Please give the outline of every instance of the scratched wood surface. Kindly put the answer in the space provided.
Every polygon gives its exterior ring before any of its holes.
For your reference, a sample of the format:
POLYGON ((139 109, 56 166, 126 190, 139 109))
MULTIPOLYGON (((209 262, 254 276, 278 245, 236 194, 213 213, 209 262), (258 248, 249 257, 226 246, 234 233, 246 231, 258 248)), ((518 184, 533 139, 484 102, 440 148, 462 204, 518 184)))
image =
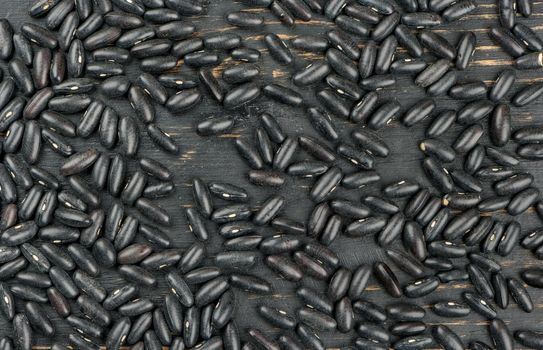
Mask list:
MULTIPOLYGON (((236 111, 223 111, 218 103, 206 96, 201 104, 192 111, 174 116, 161 107, 157 107, 158 124, 182 145, 182 154, 176 157, 167 155, 155 148, 148 137, 142 134, 140 154, 158 159, 168 164, 175 174, 176 192, 159 203, 173 215, 174 226, 166 231, 180 250, 188 247, 194 239, 187 228, 182 209, 192 205, 190 179, 196 175, 207 181, 224 181, 246 187, 251 194, 251 202, 255 208, 274 190, 253 186, 246 179, 247 167, 237 155, 232 142, 237 137, 252 138, 252 129, 260 112, 267 111, 276 117, 289 135, 306 134, 316 136, 302 109, 287 107, 262 98, 236 111), (236 128, 230 134, 217 138, 202 138, 195 134, 194 125, 204 117, 226 115, 236 118, 236 128)), ((289 67, 281 66, 271 60, 261 42, 262 36, 268 32, 275 32, 284 40, 303 34, 322 35, 335 26, 320 16, 309 22, 297 22, 293 29, 282 25, 265 9, 251 9, 264 14, 267 25, 261 30, 242 30, 228 26, 224 19, 226 13, 244 8, 240 1, 224 0, 210 0, 208 14, 190 19, 196 24, 199 36, 226 31, 236 31, 242 35, 246 46, 259 49, 264 56, 260 64, 263 72, 262 83, 274 81, 291 87, 290 74, 312 61, 324 59, 321 55, 296 52, 296 62, 289 67)), ((461 81, 482 80, 490 85, 499 71, 512 63, 511 58, 490 41, 487 34, 489 27, 497 24, 495 0, 477 0, 479 8, 463 20, 434 29, 455 43, 461 33, 468 30, 476 32, 478 45, 470 68, 461 74, 461 81)), ((404 178, 418 181, 425 186, 430 186, 419 167, 423 156, 417 148, 418 141, 423 138, 425 123, 408 129, 395 122, 380 132, 392 149, 391 157, 377 160, 377 168, 385 183, 404 178)), ((236 291, 236 321, 246 341, 245 328, 250 327, 260 328, 270 335, 278 335, 280 331, 267 325, 255 314, 255 306, 264 303, 289 309, 293 315, 300 304, 294 295, 298 285, 279 279, 261 264, 249 272, 265 278, 274 285, 274 294, 263 296, 236 291)), ((433 314, 429 308, 434 301, 444 299, 459 299, 461 292, 472 287, 467 283, 441 284, 437 291, 416 301, 428 310, 425 321, 430 324, 445 323, 460 335, 465 343, 478 339, 489 341, 486 320, 474 313, 464 319, 442 319, 433 314)), ((385 259, 384 251, 377 246, 372 237, 354 239, 341 237, 331 247, 339 254, 342 264, 351 268, 359 265, 385 259)), ((290 178, 278 192, 288 198, 282 215, 295 219, 304 220, 313 206, 306 196, 313 181, 290 178)), ((499 317, 505 320, 512 330, 523 328, 543 330, 543 292, 529 288, 537 310, 530 314, 524 313, 514 304, 504 311, 499 309, 499 317)), ((424 96, 424 91, 412 84, 412 76, 399 77, 397 87, 379 92, 383 99, 397 98, 406 110, 424 96)), ((541 265, 528 251, 517 248, 508 258, 497 258, 505 268, 505 276, 516 276, 522 268, 541 265)), ((26 12, 32 0, 17 1, 0 0, 0 16, 8 18, 18 31, 21 24, 30 19, 26 12)), ((514 128, 535 123, 543 123, 543 99, 525 108, 512 108, 514 128)), ((336 333, 319 333, 322 340, 330 349, 350 345, 356 337, 355 333, 344 334, 336 333)), ((532 16, 528 19, 517 17, 519 21, 539 32, 543 31, 543 2, 535 1, 532 16)), ((384 305, 392 301, 372 279, 366 293, 367 299, 384 305)), ((116 272, 105 270, 99 279, 109 291, 126 283, 116 272)), ((543 78, 542 71, 518 72, 518 80, 513 90, 543 78)), ((358 200, 363 194, 378 193, 379 186, 349 192, 339 189, 335 196, 358 200)), ((520 168, 535 175, 537 185, 543 183, 543 170, 538 162, 523 162, 520 168)), ((44 149, 40 165, 53 171, 58 171, 59 157, 44 149)), ((542 224, 531 210, 520 218, 524 233, 542 224)), ((141 288, 141 293, 159 303, 166 291, 162 277, 158 289, 141 288)), ((57 339, 65 340, 70 327, 48 308, 57 329, 57 339)), ((102 95, 103 100, 123 114, 133 114, 126 100, 111 100, 102 95)), ((438 109, 459 108, 462 104, 440 96, 437 100, 438 109)), ((221 239, 214 235, 207 247, 210 259, 221 248, 221 239)), ((78 150, 92 145, 101 148, 95 136, 86 141, 74 140, 73 144, 78 150)), ((356 125, 334 118, 346 139, 356 125)), ((308 104, 318 104, 314 97, 316 89, 312 87, 301 91, 308 104)), ((12 335, 10 324, 0 317, 0 336, 12 335)), ((305 278, 301 284, 323 290, 324 283, 305 278)), ((45 349, 53 341, 39 336, 34 343, 45 349)), ((137 64, 131 63, 127 68, 128 75, 133 79, 138 75, 137 64)), ((452 142, 462 128, 455 127, 443 138, 452 142)), ((217 75, 225 67, 236 63, 228 59, 216 70, 217 75)), ((392 266, 404 284, 410 278, 392 266)), ((178 70, 195 74, 180 61, 178 70)), ((506 221, 510 219, 505 213, 496 213, 497 217, 506 221)), ((272 234, 272 230, 264 229, 261 234, 272 234)), ((80 115, 74 115, 72 120, 77 121, 80 115)), ((6 72, 5 63, 1 62, 2 69, 6 72)), ((483 143, 490 143, 485 135, 483 143)), ((299 160, 307 156, 299 153, 299 160)), ((349 165, 340 163, 346 170, 349 165)), ((406 54, 400 50, 398 57, 406 54)))

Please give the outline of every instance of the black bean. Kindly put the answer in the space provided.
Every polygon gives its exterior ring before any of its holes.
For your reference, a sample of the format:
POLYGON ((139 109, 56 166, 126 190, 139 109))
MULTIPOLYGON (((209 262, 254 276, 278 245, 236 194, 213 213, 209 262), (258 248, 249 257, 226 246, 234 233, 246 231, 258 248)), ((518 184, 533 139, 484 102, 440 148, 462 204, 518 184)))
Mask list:
POLYGON ((418 39, 412 31, 402 23, 395 28, 394 33, 399 43, 403 47, 405 47, 412 57, 419 57, 423 54, 423 49, 418 39))
POLYGON ((379 50, 375 59, 374 74, 384 74, 388 72, 394 58, 395 51, 398 45, 398 41, 394 35, 390 35, 385 39, 384 39, 379 50))
POLYGON ((319 36, 311 35, 300 35, 290 40, 291 46, 296 49, 311 52, 325 52, 329 46, 329 41, 325 38, 319 36))
MULTIPOLYGON (((94 164, 91 175, 93 183, 100 189, 104 189, 108 180, 108 176, 110 164, 110 158, 108 154, 102 153, 98 158, 94 164)), ((118 167, 117 163, 115 166, 118 167)))
POLYGON ((505 323, 500 319, 495 318, 490 323, 489 330, 490 336, 497 349, 504 350, 509 350, 514 348, 513 341, 513 337, 511 333, 505 323))
POLYGON ((379 137, 376 133, 366 129, 359 129, 354 131, 353 131, 351 135, 353 139, 361 148, 365 149, 372 154, 381 157, 386 157, 390 154, 390 149, 383 139, 379 137))
POLYGON ((373 8, 354 3, 352 3, 343 8, 343 12, 347 15, 353 17, 371 24, 376 24, 379 22, 380 18, 377 12, 373 8))
POLYGON ((411 221, 407 221, 404 226, 403 234, 403 238, 404 244, 409 251, 418 259, 422 261, 426 257, 427 253, 424 237, 421 227, 415 222, 411 221))
POLYGON ((405 216, 401 213, 397 213, 391 216, 379 234, 377 240, 380 246, 384 247, 389 245, 395 241, 399 237, 403 230, 405 221, 405 216))
POLYGON ((431 96, 435 96, 444 95, 452 87, 456 84, 458 76, 457 72, 451 70, 445 74, 438 80, 427 88, 427 94, 431 96))
POLYGON ((144 19, 150 22, 160 24, 167 23, 173 21, 180 20, 181 16, 175 10, 164 8, 158 8, 154 9, 147 9, 144 14, 144 19))
POLYGON ((384 195, 390 198, 399 198, 413 195, 415 193, 419 190, 419 183, 413 182, 406 180, 401 180, 401 181, 388 184, 383 187, 382 191, 384 195))
POLYGON ((106 310, 112 310, 116 309, 120 306, 131 300, 137 294, 137 290, 135 286, 131 285, 126 285, 126 286, 116 289, 109 293, 109 295, 103 301, 103 305, 106 310))
POLYGON ((386 310, 388 316, 398 321, 417 321, 422 319, 425 315, 424 309, 414 304, 410 303, 395 303, 387 305, 386 310))
POLYGON ((43 196, 39 204, 38 211, 36 214, 36 221, 39 227, 43 227, 48 225, 52 222, 55 210, 57 206, 58 201, 56 192, 52 191, 47 191, 43 196))
POLYGON ((514 216, 519 215, 525 211, 534 204, 537 200, 539 196, 539 190, 530 186, 529 188, 523 190, 514 195, 508 205, 507 210, 509 214, 514 216))
POLYGON ((228 250, 245 250, 249 251, 257 248, 260 243, 263 239, 263 237, 259 235, 250 235, 252 236, 247 236, 234 238, 227 240, 222 245, 228 250))
POLYGON ((147 244, 143 243, 135 243, 128 246, 119 252, 117 256, 117 262, 120 264, 135 264, 140 262, 147 256, 153 252, 153 248, 147 244))
POLYGON ((382 262, 376 262, 373 266, 373 271, 374 275, 379 282, 390 296, 397 298, 401 297, 403 293, 402 292, 399 282, 396 276, 393 272, 388 266, 388 265, 382 262))
POLYGON ((152 312, 148 312, 140 315, 134 322, 130 328, 130 332, 126 336, 126 343, 131 345, 136 343, 142 339, 146 331, 152 326, 153 316, 152 312))
POLYGON ((325 331, 333 330, 337 327, 337 323, 334 318, 323 313, 319 311, 314 310, 308 307, 305 307, 298 310, 298 319, 309 326, 314 329, 325 331))
MULTIPOLYGON (((79 27, 75 28, 75 35, 78 39, 83 40, 97 31, 101 28, 104 22, 104 17, 100 14, 95 12, 88 15, 85 19, 81 18, 82 22, 79 27)), ((62 43, 59 43, 59 46, 65 50, 68 45, 64 44, 64 49, 62 43)), ((84 1, 80 1, 77 3, 86 4, 84 1)), ((77 24, 77 20, 73 19, 73 21, 77 24)), ((67 40, 72 38, 66 36, 67 40)))
POLYGON ((0 283, 0 295, 2 299, 1 300, 0 308, 7 319, 11 321, 14 317, 15 315, 15 304, 13 296, 8 286, 2 283, 1 285, 0 283))
POLYGON ((477 7, 475 3, 471 0, 465 0, 454 3, 450 6, 442 13, 442 17, 448 22, 452 22, 461 18, 475 10, 477 7))
POLYGON ((54 244, 50 243, 42 243, 39 248, 52 264, 57 266, 67 271, 75 269, 75 262, 66 251, 66 250, 54 244))
POLYGON ((265 262, 267 266, 282 277, 288 280, 293 281, 299 281, 303 277, 303 273, 301 269, 289 259, 289 258, 277 255, 271 255, 266 257, 265 262))
POLYGON ((528 313, 533 311, 533 303, 529 294, 527 290, 524 286, 518 279, 514 278, 508 278, 507 283, 508 289, 513 299, 518 305, 522 310, 528 313))
POLYGON ((515 339, 521 344, 527 347, 535 349, 541 348, 543 345, 543 334, 540 333, 542 332, 527 330, 519 330, 514 333, 515 339))
POLYGON ((403 17, 407 16, 401 16, 398 12, 394 12, 382 18, 379 22, 374 28, 371 34, 371 39, 380 42, 388 36, 393 33, 396 27, 400 21, 400 17, 402 17, 402 22, 406 22, 403 17))
POLYGON ((404 74, 419 73, 426 68, 427 64, 424 60, 420 59, 404 58, 406 59, 399 59, 393 62, 390 67, 390 72, 398 74, 404 74))
POLYGON ((432 269, 434 269, 438 271, 451 271, 454 267, 452 262, 450 259, 433 257, 429 257, 424 261, 424 265, 432 269))
POLYGON ((501 239, 497 248, 498 255, 505 256, 509 255, 518 243, 520 235, 520 225, 517 221, 512 221, 507 227, 501 239))
POLYGON ((14 203, 17 199, 17 193, 16 189, 15 184, 12 179, 10 174, 10 170, 3 165, 0 168, 0 194, 3 202, 8 203, 14 203))
MULTIPOLYGON (((112 7, 110 2, 107 11, 103 10, 104 15, 104 19, 107 24, 113 27, 119 27, 122 29, 130 29, 138 27, 144 24, 143 19, 138 15, 133 13, 121 11, 112 11, 112 7)), ((119 8, 123 9, 121 5, 119 8)), ((109 2, 111 0, 105 0, 109 2)))
POLYGON ((484 297, 491 300, 494 296, 494 292, 490 282, 483 272, 480 268, 473 264, 469 264, 467 268, 470 279, 473 285, 478 292, 484 297))
POLYGON ((19 245, 28 241, 33 238, 36 234, 38 229, 37 225, 31 221, 27 221, 14 226, 13 226, 4 231, 0 236, 2 243, 8 246, 14 246, 19 245))
POLYGON ((53 266, 50 271, 49 274, 52 282, 61 294, 67 298, 71 299, 76 297, 80 294, 77 287, 73 281, 67 273, 59 267, 53 266))
POLYGON ((444 317, 465 317, 470 314, 471 310, 468 306, 463 303, 455 301, 442 301, 436 303, 432 305, 432 310, 438 315, 444 317))
POLYGON ((403 322, 397 323, 390 327, 390 332, 394 335, 402 337, 407 337, 411 336, 418 335, 426 331, 427 327, 426 324, 420 321, 413 321, 409 322, 403 322))
POLYGON ((113 243, 108 240, 103 238, 97 240, 93 246, 92 252, 94 257, 102 266, 107 267, 113 267, 116 263, 116 252, 113 243))
POLYGON ((146 186, 143 191, 142 195, 147 198, 154 199, 166 196, 170 194, 174 189, 175 188, 173 183, 171 182, 160 182, 158 183, 146 186))
POLYGON ((401 107, 398 101, 394 100, 389 100, 391 101, 387 101, 377 108, 377 110, 373 112, 372 116, 368 120, 367 124, 371 129, 376 130, 380 129, 388 125, 397 114, 400 111, 401 107))
POLYGON ((460 349, 464 349, 464 346, 459 336, 448 327, 444 325, 439 325, 432 327, 432 335, 435 341, 446 349, 454 350, 453 349, 459 350, 460 349))
POLYGON ((127 215, 122 222, 122 225, 119 221, 119 228, 115 236, 114 242, 116 250, 121 250, 127 246, 133 241, 136 234, 139 222, 133 216, 127 215))
POLYGON ((457 269, 452 269, 454 270, 440 272, 436 275, 442 283, 457 282, 462 281, 466 281, 470 278, 469 277, 468 273, 463 270, 457 269))
POLYGON ((79 237, 79 232, 77 229, 64 226, 50 225, 51 226, 44 227, 40 229, 39 234, 40 239, 54 243, 64 243, 77 241, 79 237))
POLYGON ((261 243, 259 248, 264 254, 268 255, 277 254, 285 252, 292 251, 296 249, 301 246, 301 241, 296 236, 290 235, 276 235, 271 237, 265 238, 261 243))
MULTIPOLYGON (((413 13, 407 13, 402 15, 402 23, 408 26, 419 28, 428 28, 437 26, 442 24, 442 18, 436 13, 423 12, 419 12, 411 11, 413 13)), ((416 3, 415 6, 416 9, 416 3)))
POLYGON ((15 33, 13 36, 13 40, 14 56, 21 58, 24 63, 29 67, 32 63, 33 59, 33 55, 32 48, 30 41, 23 35, 19 33, 15 33))
POLYGON ((72 333, 68 335, 68 337, 69 343, 73 346, 80 348, 84 350, 99 350, 100 346, 92 342, 92 340, 85 337, 84 336, 77 333, 72 333))
POLYGON ((462 296, 464 300, 472 310, 486 317, 491 320, 495 318, 497 314, 494 308, 490 303, 490 302, 481 297, 477 294, 472 292, 467 291, 462 293, 462 296))
POLYGON ((539 269, 527 269, 523 271, 522 270, 521 276, 522 280, 529 285, 536 288, 542 288, 543 284, 543 271, 539 269))
POLYGON ((394 10, 394 8, 392 4, 388 1, 383 1, 383 2, 376 0, 362 0, 358 1, 360 4, 368 7, 379 13, 387 15, 391 14, 394 10))
POLYGON ((356 327, 356 331, 358 335, 369 340, 382 343, 389 343, 391 338, 389 333, 383 328, 381 326, 366 322, 360 324, 356 327))
POLYGON ((491 27, 489 34, 490 38, 495 42, 505 51, 510 55, 516 58, 523 55, 527 53, 525 48, 513 35, 508 29, 501 27, 491 27))
POLYGON ((377 342, 376 341, 364 338, 357 338, 355 341, 355 345, 360 349, 361 349, 384 350, 388 348, 388 345, 377 342))
POLYGON ((13 320, 13 336, 15 345, 17 349, 26 350, 30 350, 32 347, 32 340, 33 336, 29 321, 25 314, 20 313, 16 314, 13 320))
POLYGON ((427 155, 436 157, 440 161, 447 163, 452 162, 456 158, 456 154, 454 150, 446 143, 439 139, 428 139, 421 141, 419 145, 419 149, 427 155))
POLYGON ((365 22, 353 17, 346 15, 341 14, 336 17, 334 21, 337 26, 344 31, 358 37, 364 37, 369 36, 370 32, 370 26, 365 22))
MULTIPOLYGON (((331 74, 326 77, 326 82, 330 88, 332 88, 336 94, 349 100, 359 100, 363 94, 361 89, 356 84, 351 81, 340 76, 335 74, 331 74)), ((330 100, 328 103, 332 105, 328 109, 339 111, 336 113, 342 114, 338 112, 343 111, 343 108, 339 108, 330 102, 334 99, 329 98, 330 100)), ((322 91, 318 94, 323 94, 322 91)), ((325 100, 320 102, 326 102, 325 100)), ((323 90, 324 91, 328 90, 323 90)))
POLYGON ((449 68, 450 64, 450 61, 446 59, 441 59, 431 64, 424 70, 418 74, 415 80, 415 84, 424 88, 428 87, 433 84, 437 82, 442 77, 443 77, 449 68))
POLYGON ((90 275, 94 277, 98 277, 100 270, 98 264, 90 252, 84 247, 79 244, 73 243, 68 246, 67 250, 71 257, 79 268, 90 275))
POLYGON ((117 320, 113 325, 109 331, 106 339, 105 343, 108 348, 115 349, 119 349, 124 343, 129 333, 132 323, 128 317, 124 317, 117 320))
POLYGON ((305 86, 313 84, 323 79, 330 73, 331 69, 330 65, 325 61, 320 61, 307 66, 302 70, 294 74, 292 78, 294 84, 298 86, 305 86))
MULTIPOLYGON (((358 79, 359 74, 357 65, 347 56, 341 51, 334 48, 327 49, 326 56, 327 60, 333 70, 339 75, 347 79, 354 81, 358 79)), ((304 80, 318 81, 323 74, 329 69, 329 67, 312 65, 307 67, 304 75, 312 74, 304 80)), ((294 80, 295 84, 298 79, 297 79, 295 75, 294 80)), ((302 85, 301 83, 296 85, 302 85)))
POLYGON ((542 159, 543 157, 543 150, 541 146, 536 144, 524 144, 526 145, 522 145, 517 148, 516 152, 521 158, 533 161, 542 159))
POLYGON ((398 250, 391 249, 387 249, 386 252, 387 256, 403 271, 412 276, 416 278, 421 278, 426 274, 424 266, 415 257, 411 255, 398 250))
POLYGON ((232 12, 227 15, 226 19, 229 24, 244 28, 244 27, 253 28, 257 28, 262 26, 264 22, 264 18, 260 15, 249 12, 240 11, 238 12, 232 12))
POLYGON ((379 306, 371 302, 361 299, 353 303, 353 308, 355 312, 361 314, 363 317, 365 319, 372 322, 381 323, 385 322, 387 319, 387 315, 386 311, 379 306))
POLYGON ((254 252, 244 251, 225 251, 220 253, 215 256, 215 262, 219 267, 223 268, 238 269, 242 269, 247 268, 253 266, 256 262, 258 258, 258 254, 254 252))
POLYGON ((499 165, 508 166, 514 166, 519 164, 519 160, 514 153, 510 152, 506 150, 500 149, 494 147, 486 146, 486 156, 495 163, 499 165))

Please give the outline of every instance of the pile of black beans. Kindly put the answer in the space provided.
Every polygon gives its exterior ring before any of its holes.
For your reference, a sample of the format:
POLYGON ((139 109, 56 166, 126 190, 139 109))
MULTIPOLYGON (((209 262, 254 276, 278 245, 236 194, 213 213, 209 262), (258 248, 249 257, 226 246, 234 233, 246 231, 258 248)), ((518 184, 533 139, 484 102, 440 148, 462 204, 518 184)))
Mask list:
POLYGON ((501 319, 498 311, 516 303, 519 318, 535 309, 529 290, 543 287, 543 267, 524 268, 517 276, 499 262, 520 245, 543 260, 543 230, 524 231, 517 216, 534 211, 543 218, 543 204, 532 174, 521 169, 525 162, 543 160, 543 125, 513 129, 510 106, 524 107, 543 95, 543 81, 515 87, 517 70, 543 69, 543 40, 521 21, 532 14, 533 0, 497 0, 497 21, 487 32, 464 31, 455 44, 434 30, 447 23, 464 20, 477 11, 478 0, 241 0, 236 11, 223 14, 223 30, 204 32, 210 28, 197 27, 190 19, 205 19, 209 7, 223 5, 231 0, 34 0, 27 12, 32 19, 16 30, 8 18, 0 20, 0 60, 5 62, 0 89, 1 162, 0 167, 0 317, 11 324, 11 335, 0 339, 0 350, 26 350, 45 345, 55 349, 121 349, 275 350, 316 349, 335 346, 332 334, 339 333, 354 349, 512 349, 516 347, 543 349, 543 329, 522 328, 501 319), (246 187, 173 172, 169 163, 142 154, 144 145, 182 160, 182 142, 158 126, 159 110, 183 116, 208 99, 225 112, 191 125, 200 139, 233 144, 246 165, 246 187), (393 153, 384 131, 389 125, 424 128, 424 139, 417 143, 423 158, 419 165, 426 177, 383 182, 378 167, 393 153), (490 83, 465 75, 482 34, 491 38, 513 61, 490 83), (191 246, 177 247, 172 214, 160 204, 183 181, 191 183, 194 204, 183 207, 192 241, 191 246), (249 122, 232 116, 268 102, 298 111, 313 126, 313 133, 291 127, 264 108, 249 122), (380 258, 372 263, 346 267, 335 240, 361 240, 367 237, 375 241, 356 254, 381 251, 380 258), (296 35, 286 40, 273 32, 244 39, 275 20, 293 31, 298 23, 316 21, 330 27, 324 35, 296 35), (293 285, 293 296, 302 306, 293 308, 276 301, 260 303, 250 315, 236 313, 238 306, 253 297, 272 298, 277 281, 293 285), (308 218, 285 213, 298 205, 279 193, 296 178, 304 178, 311 211, 308 218), (475 313, 488 330, 490 344, 458 334, 446 325, 458 322, 475 313), (263 54, 290 71, 289 86, 264 80, 263 54), (410 106, 403 106, 393 93, 405 77, 427 96, 410 106), (438 299, 451 283, 462 282, 459 298, 438 299), (270 327, 239 327, 240 317, 260 319, 270 327), (395 301, 373 302, 366 297, 370 288, 395 301), (254 205, 254 188, 275 189, 254 205), (447 95, 461 107, 438 106, 438 97, 447 95), (439 289, 444 289, 430 305, 417 301, 439 289), (378 189, 378 194, 363 193, 359 201, 337 193, 351 193, 360 198, 360 189, 378 189), (121 113, 115 108, 122 99, 129 103, 132 113, 121 113), (298 54, 312 57, 312 64, 299 66, 298 54), (264 51, 249 47, 254 39, 264 43, 264 51), (105 288, 103 280, 117 281, 118 288, 105 288), (211 249, 210 240, 219 238, 221 249, 211 249), (463 129, 450 142, 448 137, 458 125, 463 129), (260 264, 267 273, 258 274, 251 270, 260 264), (310 91, 315 101, 304 97, 310 91))

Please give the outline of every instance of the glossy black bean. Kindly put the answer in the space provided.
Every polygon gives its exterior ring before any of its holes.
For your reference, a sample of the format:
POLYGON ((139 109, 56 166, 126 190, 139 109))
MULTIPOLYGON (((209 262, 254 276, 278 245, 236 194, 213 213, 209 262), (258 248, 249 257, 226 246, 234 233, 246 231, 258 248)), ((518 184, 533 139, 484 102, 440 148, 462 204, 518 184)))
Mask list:
POLYGON ((368 120, 367 124, 371 129, 376 130, 383 128, 389 124, 396 116, 400 109, 400 105, 397 100, 392 100, 384 103, 380 106, 377 109, 368 120))
POLYGON ((490 336, 497 349, 506 350, 510 350, 514 348, 513 341, 514 343, 513 337, 511 333, 505 323, 500 319, 496 318, 491 321, 489 326, 489 330, 490 336))
POLYGON ((102 232, 102 228, 104 221, 105 216, 103 210, 98 209, 91 212, 90 216, 92 220, 92 225, 82 230, 79 238, 82 245, 87 246, 91 246, 102 232))
MULTIPOLYGON (((350 113, 350 118, 352 121, 357 123, 360 122, 364 123, 371 115, 377 106, 378 99, 378 95, 376 91, 372 91, 368 93, 353 106, 350 113)), ((353 138, 355 137, 353 133, 353 138)))
POLYGON ((394 33, 399 43, 403 47, 405 47, 412 57, 416 58, 421 56, 423 52, 422 46, 415 34, 408 27, 403 24, 400 24, 395 28, 394 33))
POLYGON ((473 11, 477 8, 476 4, 471 0, 464 0, 455 3, 450 6, 442 13, 442 17, 448 22, 455 21, 467 15, 473 11))
POLYGON ((69 271, 75 269, 75 263, 72 258, 68 254, 65 249, 61 248, 54 244, 50 243, 41 243, 39 247, 43 253, 49 260, 52 264, 57 266, 64 270, 69 271))
POLYGON ((301 269, 294 263, 288 258, 278 255, 270 255, 265 258, 265 262, 269 268, 278 274, 282 277, 290 281, 299 281, 303 277, 303 273, 301 269))
POLYGON ((373 132, 369 130, 363 129, 360 129, 353 131, 351 135, 353 139, 360 147, 377 156, 382 157, 386 157, 390 154, 390 149, 383 139, 373 132))
POLYGON ((347 15, 353 17, 371 24, 377 24, 379 21, 379 15, 375 10, 370 7, 361 5, 356 3, 351 3, 344 7, 343 12, 347 15))
POLYGON ((373 271, 374 275, 379 282, 390 296, 397 298, 401 297, 403 293, 400 286, 399 282, 396 276, 393 272, 388 266, 388 265, 382 262, 376 262, 373 267, 373 271))
POLYGON ((523 55, 527 53, 525 48, 513 35, 510 31, 505 28, 501 27, 491 27, 489 34, 490 38, 495 42, 505 51, 510 55, 516 58, 523 55))
POLYGON ((472 310, 491 320, 495 318, 497 315, 496 311, 489 301, 486 300, 477 294, 472 292, 467 291, 462 293, 462 296, 464 300, 472 310))
POLYGON ((397 25, 399 24, 401 19, 404 24, 408 24, 405 22, 411 22, 404 19, 405 15, 401 17, 398 12, 394 12, 382 18, 379 22, 373 29, 371 33, 371 39, 380 42, 388 36, 393 33, 397 25))
MULTIPOLYGON (((417 6, 416 1, 412 1, 410 6, 411 13, 407 13, 402 16, 402 22, 407 25, 412 27, 421 28, 428 28, 437 26, 442 24, 442 20, 440 16, 436 13, 426 12, 416 12, 417 6)), ((419 11, 425 11, 419 4, 419 11)))
POLYGON ((426 118, 432 113, 436 106, 435 102, 432 98, 428 98, 419 101, 404 114, 402 122, 405 126, 409 127, 414 125, 418 123, 426 118))
POLYGON ((443 348, 453 350, 453 349, 457 350, 464 349, 464 346, 462 341, 458 335, 448 327, 444 325, 438 325, 432 327, 432 335, 435 341, 443 347, 443 348))
POLYGON ((528 313, 532 312, 534 308, 533 303, 529 294, 527 290, 522 283, 518 279, 514 278, 508 278, 507 283, 508 289, 513 299, 522 310, 528 313))
POLYGON ((17 199, 17 192, 15 184, 12 179, 10 174, 10 170, 3 165, 0 168, 0 195, 3 202, 8 203, 14 203, 17 199))
POLYGON ((448 70, 450 65, 450 61, 446 59, 441 59, 431 64, 424 70, 418 74, 415 80, 415 84, 424 88, 428 87, 437 82, 440 81, 440 78, 444 77, 448 70))
POLYGON ((514 333, 515 339, 524 346, 535 349, 543 347, 543 335, 540 331, 524 330, 519 330, 514 333))
POLYGON ((432 310, 438 315, 444 317, 465 317, 470 314, 471 310, 466 304, 460 302, 454 301, 442 301, 436 303, 432 305, 432 310))

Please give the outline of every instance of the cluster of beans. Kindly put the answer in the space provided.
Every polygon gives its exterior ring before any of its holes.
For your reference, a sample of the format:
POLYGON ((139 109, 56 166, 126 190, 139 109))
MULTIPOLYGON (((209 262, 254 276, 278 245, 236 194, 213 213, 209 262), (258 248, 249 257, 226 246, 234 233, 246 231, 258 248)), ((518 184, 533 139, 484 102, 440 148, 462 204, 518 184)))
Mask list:
MULTIPOLYGON (((515 218, 533 207, 543 218, 543 206, 532 175, 519 169, 520 160, 543 160, 543 127, 533 126, 512 131, 509 103, 521 108, 543 95, 543 82, 534 83, 515 92, 510 102, 506 99, 516 80, 515 69, 503 70, 490 89, 481 81, 462 83, 461 72, 468 67, 478 44, 474 32, 465 32, 456 45, 430 29, 460 19, 478 8, 475 0, 245 0, 241 3, 262 9, 228 13, 224 19, 232 26, 259 30, 266 24, 261 13, 268 11, 286 26, 320 17, 336 26, 323 36, 298 36, 287 43, 273 32, 262 36, 267 52, 279 65, 294 66, 296 50, 322 56, 318 61, 292 73, 292 87, 261 83, 261 51, 247 47, 242 37, 231 30, 201 37, 189 17, 205 15, 207 4, 192 0, 35 0, 28 13, 37 20, 25 23, 17 33, 7 19, 0 20, 0 59, 6 61, 9 75, 0 82, 0 130, 3 134, 0 174, 0 307, 2 316, 13 324, 12 336, 0 339, 0 350, 31 349, 39 335, 52 339, 52 350, 105 348, 231 350, 325 349, 321 334, 349 333, 356 349, 466 349, 462 339, 445 324, 425 324, 426 310, 414 300, 431 294, 444 283, 467 280, 473 288, 462 293, 462 299, 438 300, 430 308, 439 317, 460 319, 474 312, 487 320, 492 347, 480 341, 470 342, 469 349, 513 349, 515 340, 523 346, 543 350, 543 334, 534 329, 510 329, 498 316, 497 308, 506 309, 512 299, 524 313, 535 309, 526 285, 543 289, 543 268, 524 269, 519 278, 506 272, 494 256, 508 256, 518 244, 543 259, 543 230, 525 233, 515 218), (286 185, 288 177, 314 178, 308 192, 313 206, 307 221, 280 215, 288 203, 285 197, 274 193, 256 206, 249 204, 253 197, 243 186, 192 178, 194 205, 183 209, 196 242, 183 251, 173 246, 172 217, 158 202, 174 192, 173 174, 167 165, 139 154, 143 128, 157 149, 178 157, 181 146, 157 125, 157 105, 176 115, 189 112, 207 96, 227 110, 240 110, 262 96, 305 114, 318 136, 287 132, 270 112, 259 114, 256 128, 233 142, 250 169, 246 177, 253 185, 278 189, 286 185), (426 122, 425 137, 418 145, 424 157, 422 168, 432 187, 405 178, 383 185, 376 164, 393 153, 380 131, 396 119, 407 128, 426 122), (296 296, 304 305, 294 310, 263 303, 254 311, 280 334, 276 336, 255 327, 237 328, 235 290, 268 296, 274 289, 268 278, 250 272, 261 261, 274 276, 296 285, 296 296), (387 259, 370 265, 342 266, 339 252, 329 247, 341 236, 353 240, 372 235, 387 259), (400 76, 412 77, 428 96, 404 110, 396 98, 383 99, 380 91, 391 91, 400 76), (364 298, 371 276, 389 296, 402 301, 379 305, 364 298), (359 203, 336 195, 339 187, 353 193, 362 188, 380 188, 381 195, 364 195, 359 203), (435 97, 445 95, 465 103, 463 108, 438 112, 435 97), (99 280, 106 273, 122 278, 124 286, 108 291, 99 280), (128 99, 134 114, 120 115, 109 100, 128 99), (76 150, 71 140, 98 137, 99 146, 76 150), (51 311, 72 329, 65 339, 60 339, 51 311), (159 302, 141 294, 141 290, 168 286, 159 302), (56 154, 57 174, 38 165, 49 153, 56 154), (127 77, 126 66, 135 59, 141 72, 133 82, 127 77), (451 146, 444 138, 454 124, 464 127, 451 146), (222 238, 222 251, 211 252, 207 245, 214 234, 222 238), (314 88, 319 105, 310 105, 300 92, 314 88), (349 120, 350 135, 343 138, 335 123, 349 120), (301 284, 301 280, 318 280, 327 287, 324 291, 301 284), (215 67, 227 59, 239 62, 222 70, 220 78, 215 67), (495 219, 493 212, 507 212, 507 221, 495 219), (512 142, 518 144, 515 153, 503 148, 512 142), (178 72, 180 61, 192 74, 178 72), (408 57, 394 60, 400 48, 408 57), (486 132, 491 144, 482 144, 486 132), (402 270, 402 283, 394 270, 402 270)), ((490 29, 489 37, 514 58, 516 70, 543 68, 543 41, 529 28, 516 20, 532 13, 532 0, 498 0, 499 25, 490 29)), ((224 116, 203 119, 195 127, 201 137, 227 134, 235 128, 236 118, 224 116)))

